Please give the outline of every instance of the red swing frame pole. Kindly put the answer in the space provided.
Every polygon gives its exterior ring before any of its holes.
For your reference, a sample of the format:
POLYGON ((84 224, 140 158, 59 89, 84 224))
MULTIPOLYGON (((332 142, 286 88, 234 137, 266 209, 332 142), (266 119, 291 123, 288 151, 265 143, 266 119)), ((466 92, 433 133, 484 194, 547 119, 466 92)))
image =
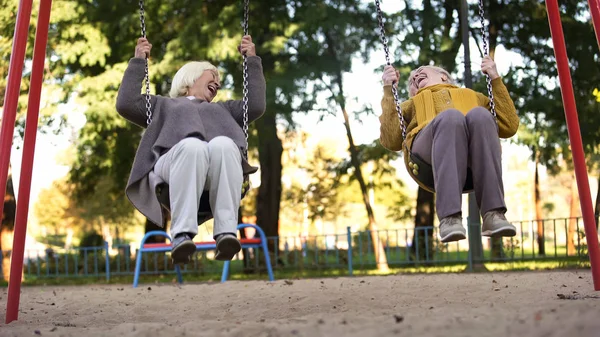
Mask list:
POLYGON ((572 83, 566 47, 559 8, 557 0, 546 0, 546 6, 553 43, 559 78, 568 132, 575 170, 576 181, 577 183, 587 243, 594 287, 596 291, 600 290, 600 250, 593 209, 589 183, 576 105, 572 83))
POLYGON ((3 210, 10 159, 11 149, 14 132, 16 116, 22 73, 24 62, 30 20, 33 0, 21 0, 19 5, 13 40, 13 46, 10 61, 7 84, 4 101, 4 106, 0 131, 0 214, 3 214, 3 210))
POLYGON ((11 255, 11 264, 6 317, 6 324, 18 319, 22 276, 25 240, 26 236, 33 162, 34 158, 39 112, 47 44, 52 0, 40 0, 39 14, 33 53, 31 80, 28 103, 20 178, 13 243, 13 249, 11 255))
POLYGON ((596 36, 599 48, 600 48, 600 0, 588 0, 589 7, 596 36))

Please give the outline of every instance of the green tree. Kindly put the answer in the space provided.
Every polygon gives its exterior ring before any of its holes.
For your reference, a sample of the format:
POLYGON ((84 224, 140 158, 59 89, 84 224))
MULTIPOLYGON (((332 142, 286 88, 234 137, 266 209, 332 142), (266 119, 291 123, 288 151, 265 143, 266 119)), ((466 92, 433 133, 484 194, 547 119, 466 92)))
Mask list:
MULTIPOLYGON (((568 170, 572 170, 572 164, 561 93, 561 89, 558 83, 555 60, 546 10, 544 1, 491 1, 489 6, 490 20, 490 48, 498 44, 523 56, 523 65, 515 65, 505 78, 515 101, 521 120, 522 127, 516 140, 530 149, 532 158, 536 163, 536 174, 538 164, 546 166, 551 174, 557 174, 563 167, 562 160, 566 160, 568 170), (518 24, 519 29, 512 29, 518 24)), ((600 106, 594 95, 600 76, 600 67, 596 61, 600 55, 596 42, 593 28, 587 18, 589 14, 587 3, 578 1, 566 1, 561 6, 563 26, 575 96, 580 121, 586 121, 581 125, 581 132, 588 159, 593 161, 598 152, 600 118, 597 113, 600 106)), ((542 225, 538 223, 538 253, 544 254, 544 238, 542 225)), ((534 200, 538 206, 543 202, 535 197, 538 189, 534 189, 534 200)), ((569 230, 571 237, 574 230, 569 230)), ((570 195, 569 200, 575 199, 570 195)))
MULTIPOLYGON (((308 96, 316 97, 320 94, 326 95, 327 105, 317 108, 333 116, 341 115, 348 140, 350 160, 353 176, 359 184, 364 205, 366 209, 369 229, 372 235, 376 262, 379 270, 384 271, 388 270, 387 259, 379 238, 378 229, 373 210, 368 194, 368 187, 363 172, 362 163, 357 146, 354 141, 350 123, 351 113, 347 108, 348 97, 344 90, 343 75, 351 70, 353 57, 360 56, 366 61, 373 48, 377 47, 378 36, 376 32, 377 21, 373 19, 374 8, 373 4, 364 5, 353 1, 337 0, 339 1, 318 1, 295 8, 297 19, 303 23, 300 27, 297 35, 299 39, 297 48, 300 65, 307 66, 312 64, 316 66, 315 72, 306 77, 311 83, 308 96), (315 64, 316 58, 320 61, 315 64)), ((370 108, 366 108, 361 111, 355 111, 355 118, 370 112, 370 108)), ((309 110, 314 108, 310 105, 309 110)))
MULTIPOLYGON (((60 1, 53 4, 49 30, 47 59, 40 110, 39 127, 40 132, 59 132, 65 124, 65 117, 58 112, 59 105, 67 101, 69 90, 67 65, 75 58, 80 58, 92 61, 97 57, 102 58, 101 42, 96 39, 97 30, 84 22, 79 22, 77 6, 74 2, 60 1), (72 29, 63 29, 70 26, 72 29)), ((1 2, 0 18, 0 108, 3 107, 14 34, 18 4, 18 0, 6 0, 1 2)), ((6 252, 12 250, 12 236, 15 210, 14 193, 12 186, 12 175, 9 174, 6 193, 5 206, 2 216, 2 223, 0 243, 0 249, 6 252)), ((20 94, 17 110, 17 122, 15 126, 15 145, 19 147, 24 131, 25 113, 27 109, 27 95, 29 90, 31 70, 27 65, 23 71, 23 76, 20 87, 20 94)), ((26 66, 31 60, 37 21, 37 9, 33 8, 26 50, 26 66)), ((8 278, 8 262, 6 254, 3 263, 4 277, 8 278)))

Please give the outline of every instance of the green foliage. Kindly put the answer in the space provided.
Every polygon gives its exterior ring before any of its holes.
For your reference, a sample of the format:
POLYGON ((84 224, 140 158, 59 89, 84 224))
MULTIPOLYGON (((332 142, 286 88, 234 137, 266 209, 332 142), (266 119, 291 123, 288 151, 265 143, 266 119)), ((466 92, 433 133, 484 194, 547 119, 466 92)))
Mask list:
MULTIPOLYGON (((553 173, 558 173, 564 160, 570 164, 570 151, 561 93, 546 10, 544 1, 513 1, 494 3, 494 19, 498 28, 498 43, 522 56, 524 65, 512 67, 505 80, 515 100, 522 124, 517 141, 530 147, 534 159, 536 154, 540 156, 540 162, 553 173)), ((598 113, 600 106, 594 96, 594 92, 600 79, 600 67, 597 62, 600 55, 593 28, 588 18, 589 14, 587 3, 579 1, 566 1, 561 5, 562 21, 574 90, 584 145, 589 154, 597 153, 600 136, 600 117, 598 113)))
MULTIPOLYGON (((79 17, 83 9, 73 1, 56 1, 53 3, 48 38, 48 48, 46 54, 46 64, 40 110, 40 131, 58 133, 66 124, 66 118, 58 113, 58 107, 67 101, 73 88, 72 80, 73 64, 80 62, 90 66, 103 62, 103 58, 107 50, 98 30, 79 17)), ((5 93, 12 49, 18 4, 18 0, 3 0, 0 12, 0 108, 4 103, 5 93)), ((30 22, 23 73, 23 77, 21 82, 17 113, 16 135, 22 139, 24 131, 25 114, 28 106, 28 94, 30 87, 31 63, 38 15, 37 6, 34 6, 30 22)))
POLYGON ((53 231, 54 234, 59 233, 60 229, 72 226, 77 222, 76 216, 73 213, 77 211, 72 208, 68 193, 68 185, 63 181, 55 181, 50 188, 45 189, 41 191, 38 197, 38 201, 34 206, 34 213, 40 225, 50 227, 53 231))
POLYGON ((89 198, 77 201, 74 195, 76 187, 65 179, 55 181, 52 186, 41 191, 37 202, 34 206, 34 211, 40 225, 50 228, 53 234, 59 235, 64 234, 66 229, 70 228, 82 232, 88 232, 101 229, 105 225, 109 225, 110 227, 140 225, 138 219, 132 216, 128 202, 124 194, 110 193, 114 190, 111 179, 105 178, 97 183, 89 198))
POLYGON ((302 195, 300 197, 306 200, 309 212, 309 218, 313 221, 320 218, 326 221, 332 220, 341 215, 342 201, 338 192, 339 178, 335 173, 334 169, 336 162, 328 152, 328 148, 324 146, 318 146, 315 150, 312 159, 303 167, 310 178, 308 185, 304 187, 302 195))
MULTIPOLYGON (((390 48, 396 61, 393 65, 400 71, 399 94, 403 97, 408 97, 408 92, 405 88, 410 71, 420 66, 428 64, 433 64, 443 67, 453 74, 457 69, 456 57, 462 42, 460 34, 461 22, 457 19, 460 8, 460 1, 434 1, 428 0, 417 6, 414 2, 405 2, 406 7, 401 12, 394 16, 393 29, 386 32, 390 38, 390 48)), ((478 19, 474 15, 473 20, 478 19)))

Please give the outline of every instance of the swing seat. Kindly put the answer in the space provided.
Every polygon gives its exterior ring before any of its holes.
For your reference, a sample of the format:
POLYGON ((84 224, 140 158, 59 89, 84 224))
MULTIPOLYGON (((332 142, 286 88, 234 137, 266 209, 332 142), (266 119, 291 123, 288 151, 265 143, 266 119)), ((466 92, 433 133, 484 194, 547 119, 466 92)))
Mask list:
MULTIPOLYGON (((208 191, 204 191, 201 196, 200 202, 198 210, 198 224, 203 223, 211 217, 212 217, 212 213, 209 201, 209 195, 208 191)), ((170 213, 170 207, 169 188, 168 184, 164 183, 157 186, 156 193, 157 196, 162 208, 167 212, 170 213)))
MULTIPOLYGON (((431 165, 423 160, 417 155, 411 152, 410 155, 410 159, 408 164, 409 168, 409 173, 414 180, 424 189, 432 193, 435 193, 433 169, 431 165)), ((472 172, 470 168, 467 168, 467 177, 463 189, 463 193, 471 193, 474 189, 472 172)))

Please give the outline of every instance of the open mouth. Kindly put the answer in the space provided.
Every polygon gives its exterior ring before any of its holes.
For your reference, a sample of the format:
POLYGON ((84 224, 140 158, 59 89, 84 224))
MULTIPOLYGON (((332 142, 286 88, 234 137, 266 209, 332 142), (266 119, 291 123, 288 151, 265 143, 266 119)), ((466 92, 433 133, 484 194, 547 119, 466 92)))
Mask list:
POLYGON ((212 93, 210 94, 214 97, 217 93, 217 89, 218 91, 217 87, 211 84, 209 85, 208 86, 208 90, 212 93))
POLYGON ((427 76, 419 76, 416 80, 417 87, 419 88, 423 87, 420 85, 425 81, 427 80, 427 76))

